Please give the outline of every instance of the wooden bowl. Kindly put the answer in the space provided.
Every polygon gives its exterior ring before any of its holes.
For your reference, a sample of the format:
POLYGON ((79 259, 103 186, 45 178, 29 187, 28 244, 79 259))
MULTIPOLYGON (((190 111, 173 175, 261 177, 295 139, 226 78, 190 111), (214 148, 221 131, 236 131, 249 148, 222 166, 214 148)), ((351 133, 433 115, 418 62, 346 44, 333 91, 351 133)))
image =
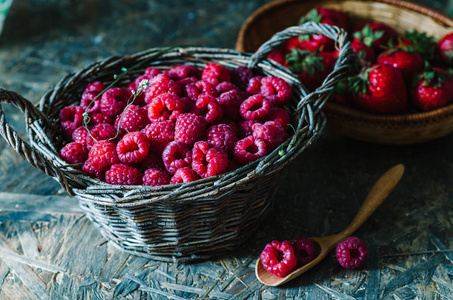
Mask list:
MULTIPOLYGON (((378 0, 374 1, 346 0, 342 1, 320 0, 301 1, 297 0, 279 0, 264 5, 247 18, 240 30, 235 48, 242 52, 253 52, 274 33, 280 31, 284 28, 298 24, 300 17, 313 8, 320 6, 343 10, 348 14, 352 23, 365 19, 371 21, 387 23, 392 26, 401 34, 408 30, 417 30, 433 36, 438 40, 447 33, 453 31, 453 19, 434 10, 424 6, 410 2, 397 0, 378 0)), ((327 118, 326 130, 336 134, 359 140, 383 144, 410 144, 424 142, 445 136, 453 131, 453 104, 428 112, 412 113, 393 115, 379 115, 365 112, 349 107, 327 102, 323 109, 327 118)))

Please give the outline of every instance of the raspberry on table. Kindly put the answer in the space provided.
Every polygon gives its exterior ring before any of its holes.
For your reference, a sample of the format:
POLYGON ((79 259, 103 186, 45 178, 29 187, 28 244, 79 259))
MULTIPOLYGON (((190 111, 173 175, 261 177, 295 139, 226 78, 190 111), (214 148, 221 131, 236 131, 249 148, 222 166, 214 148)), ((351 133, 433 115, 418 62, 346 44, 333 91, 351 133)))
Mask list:
POLYGON ((283 79, 278 77, 263 77, 261 80, 260 93, 268 99, 273 106, 281 106, 285 104, 290 100, 291 96, 291 88, 290 84, 283 79))
POLYGON ((146 90, 144 99, 147 104, 150 104, 154 98, 161 94, 165 93, 172 94, 179 94, 179 87, 176 82, 166 75, 161 73, 162 74, 158 74, 150 80, 150 86, 146 90))
POLYGON ((366 245, 364 241, 356 237, 349 237, 339 243, 336 248, 336 257, 341 266, 348 269, 358 269, 362 268, 365 264, 367 259, 367 249, 366 245))
POLYGON ((144 160, 148 156, 149 150, 149 143, 147 138, 145 134, 141 132, 131 132, 124 135, 122 139, 117 143, 116 150, 117 154, 120 161, 126 164, 133 164, 138 163, 144 160))
POLYGON ((237 142, 234 148, 234 157, 237 162, 243 165, 255 161, 260 158, 265 156, 268 153, 266 143, 263 139, 257 139, 252 136, 249 136, 237 142))
POLYGON ((213 124, 219 122, 223 116, 223 112, 221 107, 214 97, 206 94, 200 94, 195 103, 195 107, 192 112, 204 117, 207 123, 213 124))
POLYGON ((149 141, 150 151, 157 153, 162 153, 163 150, 168 143, 174 140, 175 132, 175 120, 159 120, 147 125, 142 131, 146 134, 149 141))
POLYGON ((181 65, 174 66, 168 70, 165 74, 169 77, 175 81, 190 77, 200 77, 200 72, 199 70, 196 66, 185 64, 181 65))
POLYGON ((207 129, 206 134, 206 139, 208 143, 215 146, 223 149, 228 155, 232 155, 234 151, 234 147, 238 139, 236 135, 230 126, 226 124, 218 124, 212 126, 207 129))
POLYGON ((178 95, 171 93, 162 93, 152 99, 148 106, 148 118, 152 121, 160 119, 174 119, 178 116, 184 112, 185 106, 178 95))
POLYGON ((292 245, 287 241, 280 242, 280 241, 275 240, 266 245, 260 256, 261 262, 264 268, 269 272, 279 277, 284 277, 290 273, 295 269, 297 263, 297 259, 294 253, 292 245))
POLYGON ((116 150, 116 145, 108 140, 101 140, 93 145, 89 152, 87 161, 89 161, 91 165, 94 170, 100 171, 108 169, 111 165, 120 163, 116 150))
POLYGON ((253 133, 252 133, 255 138, 264 140, 266 143, 268 151, 271 152, 283 143, 288 137, 288 135, 284 129, 280 125, 280 124, 274 121, 268 121, 263 124, 255 123, 252 127, 253 133))
POLYGON ((128 105, 123 112, 118 115, 115 124, 115 128, 119 128, 121 132, 130 132, 139 131, 149 124, 150 122, 146 108, 135 105, 128 105))
POLYGON ((85 111, 84 110, 81 106, 72 105, 64 107, 61 111, 59 115, 62 128, 67 136, 71 136, 75 129, 83 125, 83 115, 85 111))
POLYGON ((199 141, 194 144, 192 151, 192 169, 203 178, 214 176, 224 173, 227 168, 228 164, 228 156, 226 152, 222 149, 218 147, 211 145, 205 141, 199 141))
POLYGON ((86 146, 80 143, 74 142, 73 142, 66 144, 60 151, 60 157, 66 162, 70 164, 75 164, 82 163, 86 160, 88 156, 88 152, 86 146))
POLYGON ((242 102, 239 108, 240 115, 247 120, 260 120, 266 118, 270 111, 271 105, 268 99, 259 94, 251 96, 242 102))
POLYGON ((171 177, 170 184, 185 183, 195 181, 199 179, 200 179, 200 177, 194 170, 189 167, 184 167, 176 170, 175 174, 171 177))
POLYGON ((144 172, 142 180, 144 185, 153 186, 157 186, 166 185, 170 183, 170 175, 165 171, 159 169, 155 169, 151 168, 152 169, 148 169, 144 172))
POLYGON ((185 113, 177 117, 175 127, 175 141, 183 142, 190 147, 197 141, 203 139, 206 129, 206 120, 201 116, 191 113, 185 113))
POLYGON ((101 112, 106 115, 114 117, 122 112, 126 106, 128 100, 130 96, 128 91, 124 89, 120 88, 110 88, 102 94, 101 98, 100 107, 101 112))
POLYGON ((201 75, 201 80, 205 80, 214 86, 224 81, 230 81, 230 71, 227 67, 220 65, 216 63, 208 63, 203 69, 201 75))
POLYGON ((240 66, 236 68, 232 70, 231 69, 230 76, 231 82, 243 90, 246 90, 250 79, 254 76, 252 71, 253 70, 245 66, 240 66))
POLYGON ((288 111, 285 109, 278 107, 271 107, 271 108, 267 117, 265 121, 274 121, 278 123, 285 131, 287 130, 291 121, 291 117, 288 111))
POLYGON ((141 172, 137 169, 131 166, 124 164, 113 164, 110 168, 105 174, 105 181, 110 184, 117 185, 142 185, 142 176, 141 172))
POLYGON ((178 141, 171 141, 164 149, 162 155, 162 159, 165 166, 167 170, 170 174, 175 174, 176 170, 185 167, 190 167, 192 164, 192 153, 189 147, 185 143, 178 141))
POLYGON ((301 237, 291 241, 291 245, 293 246, 295 257, 296 255, 297 261, 297 266, 302 266, 306 264, 316 258, 318 254, 318 250, 315 243, 310 239, 305 237, 301 237))
POLYGON ((185 89, 184 94, 186 96, 193 101, 197 100, 200 94, 206 94, 215 97, 218 95, 217 91, 214 85, 205 80, 197 80, 199 81, 185 85, 185 89))

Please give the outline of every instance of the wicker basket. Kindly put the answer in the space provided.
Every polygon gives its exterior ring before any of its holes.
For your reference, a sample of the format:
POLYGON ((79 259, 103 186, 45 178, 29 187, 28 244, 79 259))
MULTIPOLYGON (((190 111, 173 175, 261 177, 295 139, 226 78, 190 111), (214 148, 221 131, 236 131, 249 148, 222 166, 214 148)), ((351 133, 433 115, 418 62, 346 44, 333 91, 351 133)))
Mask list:
POLYGON ((188 261, 213 257, 234 249, 248 239, 270 207, 272 198, 279 184, 278 176, 283 167, 292 161, 319 136, 325 125, 325 117, 321 110, 337 81, 345 75, 349 66, 350 48, 343 31, 333 27, 311 23, 302 26, 290 28, 278 34, 253 55, 228 49, 193 47, 160 48, 152 49, 126 57, 113 57, 97 62, 78 72, 65 77, 50 91, 43 96, 38 108, 16 93, 0 89, 0 100, 17 105, 26 114, 30 144, 25 143, 9 125, 5 119, 4 112, 0 110, 1 133, 8 143, 25 159, 35 167, 55 179, 71 194, 76 195, 82 208, 104 236, 125 252, 158 260, 169 261, 188 261), (113 82, 114 75, 128 69, 127 75, 118 82, 118 86, 124 86, 150 66, 166 69, 179 64, 191 64, 203 68, 210 61, 229 67, 248 66, 265 75, 282 77, 293 86, 293 95, 288 106, 293 118, 292 124, 295 130, 283 147, 284 155, 277 150, 257 161, 244 166, 232 172, 187 183, 157 187, 141 186, 115 186, 87 177, 77 170, 67 166, 59 157, 57 149, 63 145, 58 118, 60 109, 69 104, 77 103, 87 83, 98 80, 107 83, 113 82), (338 42, 341 52, 340 57, 332 74, 316 92, 307 94, 296 78, 284 68, 263 58, 279 41, 304 33, 319 33, 330 37, 338 42))
MULTIPOLYGON (((350 16, 352 23, 362 19, 387 23, 392 26, 401 34, 408 30, 416 30, 427 33, 439 39, 447 33, 453 31, 453 20, 448 17, 421 5, 405 1, 393 0, 362 1, 358 0, 350 0, 336 1, 324 0, 316 1, 282 0, 269 3, 258 9, 246 20, 241 29, 237 40, 236 49, 240 51, 253 51, 274 33, 294 24, 298 24, 300 17, 314 7, 321 6, 343 10, 350 16)), ((378 115, 364 112, 351 108, 328 102, 323 108, 328 121, 325 129, 336 134, 364 141, 385 144, 410 144, 424 142, 445 136, 453 131, 453 104, 430 112, 393 115, 378 115)))

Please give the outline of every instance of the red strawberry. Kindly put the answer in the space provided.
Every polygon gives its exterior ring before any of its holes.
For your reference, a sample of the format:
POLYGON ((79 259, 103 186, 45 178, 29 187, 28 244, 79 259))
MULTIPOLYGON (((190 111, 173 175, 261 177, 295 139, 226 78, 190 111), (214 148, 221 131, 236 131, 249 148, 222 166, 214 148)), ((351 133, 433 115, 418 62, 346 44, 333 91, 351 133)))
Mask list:
POLYGON ((447 34, 439 41, 438 48, 439 51, 441 56, 445 63, 449 65, 453 65, 453 32, 447 34))
POLYGON ((415 51, 415 48, 411 42, 407 41, 402 41, 395 47, 389 48, 380 54, 377 59, 377 63, 381 64, 385 64, 393 67, 399 70, 403 76, 406 82, 410 82, 415 74, 423 70, 424 65, 424 61, 422 57, 419 53, 415 51))
POLYGON ((358 23, 355 27, 353 31, 354 40, 359 41, 372 48, 376 51, 380 51, 389 44, 389 42, 393 41, 397 38, 397 34, 396 30, 392 27, 386 24, 378 22, 369 22, 363 21, 358 23))
POLYGON ((366 111, 375 113, 390 114, 400 113, 406 110, 408 105, 406 88, 404 80, 400 72, 396 69, 390 66, 382 64, 376 64, 366 69, 358 75, 349 78, 350 89, 353 95, 354 101, 357 107, 366 111))
POLYGON ((444 69, 436 68, 432 68, 432 69, 418 74, 414 79, 413 85, 411 91, 412 100, 417 107, 424 111, 428 111, 447 105, 453 101, 453 76, 444 69))
POLYGON ((289 68, 293 73, 297 74, 300 80, 309 91, 312 91, 319 87, 328 74, 333 70, 335 59, 334 52, 323 51, 318 53, 294 49, 287 56, 287 64, 289 68))
POLYGON ((278 49, 275 49, 268 54, 267 58, 275 61, 280 64, 285 66, 286 63, 285 54, 282 50, 278 49))

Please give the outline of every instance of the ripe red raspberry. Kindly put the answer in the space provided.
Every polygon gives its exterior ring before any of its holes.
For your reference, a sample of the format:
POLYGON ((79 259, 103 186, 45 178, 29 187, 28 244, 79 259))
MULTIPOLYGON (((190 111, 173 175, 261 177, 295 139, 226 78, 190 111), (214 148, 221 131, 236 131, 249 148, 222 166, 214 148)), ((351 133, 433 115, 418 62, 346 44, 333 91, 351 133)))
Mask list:
POLYGON ((231 82, 227 81, 226 81, 219 83, 215 88, 219 95, 226 92, 233 90, 239 91, 240 90, 238 86, 237 86, 231 82))
POLYGON ((200 94, 195 104, 195 107, 192 112, 196 114, 204 117, 207 123, 213 124, 219 122, 223 116, 223 112, 221 107, 214 97, 206 94, 200 94))
POLYGON ((315 244, 311 239, 305 237, 301 237, 292 241, 291 244, 293 246, 295 257, 296 255, 297 260, 297 264, 298 266, 302 266, 315 259, 318 254, 318 250, 315 244))
POLYGON ((180 65, 174 66, 169 70, 168 70, 165 74, 173 80, 176 81, 186 78, 191 77, 198 77, 200 76, 200 72, 198 68, 196 66, 190 65, 184 64, 186 65, 180 65))
POLYGON ((138 163, 144 160, 148 156, 149 150, 149 143, 147 138, 145 134, 141 132, 132 132, 124 135, 122 139, 118 143, 116 147, 117 154, 120 161, 126 164, 131 164, 138 163))
POLYGON ((177 81, 176 82, 176 83, 180 92, 180 96, 183 97, 188 97, 187 88, 190 92, 190 90, 195 88, 194 84, 198 81, 200 80, 195 77, 188 77, 186 78, 181 79, 177 81), (191 86, 191 88, 188 88, 188 86, 191 86))
POLYGON ((94 144, 99 141, 104 140, 111 140, 115 138, 117 134, 117 130, 115 129, 113 125, 107 124, 99 124, 89 129, 90 136, 89 134, 87 137, 87 149, 90 150, 93 145, 94 144))
POLYGON ((192 153, 188 146, 185 143, 177 141, 173 141, 168 144, 163 151, 162 155, 162 159, 165 166, 167 170, 170 174, 175 174, 176 170, 185 167, 190 167, 192 163, 192 153))
POLYGON ((92 165, 91 161, 90 160, 86 160, 83 165, 82 168, 83 173, 88 176, 99 179, 103 181, 105 181, 105 173, 107 169, 106 168, 102 169, 95 169, 92 165))
POLYGON ((187 84, 185 87, 184 95, 186 96, 193 101, 197 100, 200 94, 206 94, 211 96, 216 97, 218 93, 214 85, 213 85, 207 81, 203 80, 199 80, 195 82, 187 84))
POLYGON ((166 185, 170 183, 170 175, 166 172, 162 170, 158 169, 147 169, 144 173, 142 180, 144 185, 153 186, 157 186, 166 185))
POLYGON ((246 163, 252 162, 264 156, 268 153, 266 143, 263 139, 256 139, 252 136, 247 137, 238 141, 235 146, 234 151, 234 157, 237 162, 243 165, 248 164, 246 163))
POLYGON ((191 113, 181 114, 176 120, 175 129, 175 140, 179 141, 184 143, 190 147, 197 141, 201 140, 205 134, 206 128, 206 122, 204 118, 195 114, 191 113))
POLYGON ((120 88, 110 88, 102 94, 101 99, 100 105, 100 109, 102 113, 108 116, 112 116, 114 117, 122 112, 126 106, 129 98, 129 93, 127 90, 120 88))
POLYGON ((115 164, 120 163, 116 150, 116 145, 108 140, 101 140, 93 145, 88 155, 88 162, 89 160, 93 169, 98 171, 107 170, 111 165, 115 164))
POLYGON ((87 113, 91 113, 100 112, 100 107, 101 97, 99 92, 95 91, 91 91, 89 92, 84 92, 82 95, 80 105, 87 113))
POLYGON ((176 117, 184 112, 185 106, 178 95, 170 93, 162 93, 152 99, 148 106, 148 118, 152 121, 159 119, 175 119, 176 117))
POLYGON ((209 63, 204 67, 202 71, 201 78, 202 80, 206 80, 214 86, 224 81, 230 81, 230 72, 228 68, 218 64, 214 63, 209 63))
POLYGON ((238 137, 240 138, 244 138, 253 134, 253 128, 252 130, 254 123, 260 123, 254 120, 243 120, 238 123, 239 132, 238 137))
POLYGON ((258 120, 266 118, 269 113, 271 107, 270 103, 268 99, 259 94, 251 96, 242 102, 239 109, 240 114, 244 119, 249 120, 258 120))
POLYGON ((203 178, 214 176, 224 173, 227 167, 228 163, 228 156, 226 152, 222 149, 218 147, 211 145, 205 141, 199 141, 194 144, 192 151, 192 169, 203 178))
POLYGON ((150 104, 154 98, 161 94, 165 93, 174 94, 179 94, 179 88, 175 81, 171 79, 167 75, 163 74, 158 74, 150 80, 150 86, 146 89, 144 101, 148 104, 150 104))
POLYGON ((162 153, 163 150, 168 143, 174 140, 175 132, 175 120, 162 120, 160 121, 156 121, 148 125, 142 130, 146 135, 149 141, 150 147, 150 151, 157 153, 162 153))
POLYGON ((277 107, 272 107, 265 121, 274 121, 280 125, 285 131, 288 129, 291 119, 289 112, 285 109, 277 107))
POLYGON ((144 75, 150 80, 157 76, 159 74, 161 74, 161 70, 157 68, 151 67, 149 67, 145 69, 144 75))
POLYGON ((239 113, 240 106, 244 99, 243 93, 237 90, 233 89, 222 93, 216 98, 218 103, 220 104, 225 117, 227 117, 232 120, 239 120, 240 118, 240 111, 239 113))
POLYGON ((263 124, 257 123, 252 126, 253 131, 253 135, 255 139, 261 139, 265 141, 267 146, 268 151, 271 152, 284 142, 288 138, 288 134, 284 130, 277 122, 273 121, 268 121, 263 124))
POLYGON ((269 272, 279 277, 284 277, 293 271, 296 267, 297 261, 293 248, 289 242, 287 241, 280 242, 275 240, 266 245, 260 256, 261 262, 264 268, 269 272))
POLYGON ((81 126, 74 130, 74 131, 72 134, 72 141, 75 142, 79 143, 83 145, 89 150, 88 147, 87 142, 90 137, 89 136, 88 130, 83 126, 81 126))
POLYGON ((234 147, 238 139, 236 135, 229 125, 225 124, 218 124, 212 126, 207 129, 206 135, 206 139, 208 143, 215 146, 223 149, 228 155, 232 155, 234 151, 234 147))
POLYGON ((150 151, 147 157, 141 162, 137 164, 133 165, 133 166, 137 168, 142 172, 146 171, 148 169, 157 169, 161 170, 166 171, 166 169, 163 163, 162 158, 160 154, 153 153, 150 151))
POLYGON ((262 76, 254 76, 256 77, 252 77, 249 81, 246 89, 247 93, 252 94, 256 94, 260 93, 261 83, 262 76))
POLYGON ((71 142, 64 146, 60 151, 60 157, 66 162, 70 164, 76 164, 84 162, 87 158, 88 156, 88 152, 85 145, 75 142, 71 142))
POLYGON ((62 128, 63 128, 64 132, 67 136, 71 136, 75 129, 83 125, 83 117, 84 109, 79 106, 71 105, 65 107, 61 110, 59 115, 62 128))
POLYGON ((349 237, 338 244, 336 248, 336 257, 341 266, 348 269, 358 269, 364 266, 366 262, 367 258, 367 248, 365 242, 360 239, 356 237, 349 237))
POLYGON ((290 100, 291 96, 291 87, 289 83, 282 79, 277 77, 263 77, 261 81, 260 93, 268 99, 273 106, 281 106, 285 104, 290 100))
POLYGON ((94 126, 98 124, 102 124, 106 123, 108 124, 112 124, 114 123, 114 119, 112 116, 108 116, 103 114, 99 112, 95 112, 93 113, 89 113, 89 126, 94 126))
POLYGON ((240 66, 236 68, 232 70, 231 69, 230 76, 231 82, 233 83, 241 89, 246 90, 250 79, 253 77, 253 73, 251 69, 245 66, 240 66))
POLYGON ((194 181, 200 179, 200 177, 194 170, 189 167, 184 167, 176 170, 175 174, 171 177, 170 184, 185 183, 194 181))
POLYGON ((88 83, 86 87, 83 92, 83 93, 88 92, 98 92, 98 93, 103 91, 106 87, 107 86, 103 83, 99 81, 93 81, 95 82, 88 83))
POLYGON ((137 169, 133 167, 123 164, 114 164, 105 174, 105 181, 110 184, 117 185, 142 185, 142 176, 141 172, 137 169))
POLYGON ((135 105, 128 105, 125 109, 117 118, 115 124, 115 128, 119 128, 121 132, 130 132, 139 131, 144 128, 148 124, 150 123, 148 116, 148 112, 147 112, 146 108, 135 105))

